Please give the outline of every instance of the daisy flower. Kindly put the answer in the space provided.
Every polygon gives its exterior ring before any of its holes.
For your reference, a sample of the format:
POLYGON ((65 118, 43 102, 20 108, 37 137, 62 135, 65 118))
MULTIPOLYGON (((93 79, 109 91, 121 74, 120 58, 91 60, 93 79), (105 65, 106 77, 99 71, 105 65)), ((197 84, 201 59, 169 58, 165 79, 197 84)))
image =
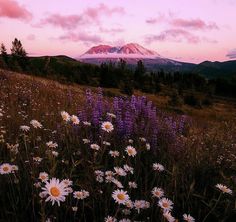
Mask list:
POLYGON ((35 120, 31 120, 30 123, 34 128, 42 128, 42 125, 39 121, 35 120))
POLYGON ((132 175, 134 172, 134 168, 129 166, 126 164, 123 166, 125 171, 128 172, 130 172, 132 175))
POLYGON ((112 113, 107 113, 107 117, 108 116, 112 118, 116 118, 116 115, 112 113))
MULTIPOLYGON (((122 189, 120 188, 124 188, 122 184, 119 180, 112 178, 111 181, 112 182, 119 188, 122 189)), ((106 177, 106 179, 107 179, 107 178, 106 177)))
POLYGON ((167 211, 163 213, 164 218, 169 222, 175 222, 176 220, 171 214, 171 212, 167 211))
POLYGON ((100 148, 100 146, 96 144, 92 144, 90 145, 91 149, 96 150, 98 151, 100 148))
POLYGON ((70 117, 71 118, 69 114, 65 111, 62 111, 61 114, 62 119, 67 122, 70 121, 70 117))
POLYGON ((110 156, 116 158, 114 157, 119 157, 120 154, 119 151, 114 150, 116 151, 114 151, 110 150, 109 152, 110 156))
POLYGON ((116 222, 118 220, 116 218, 109 216, 107 216, 104 221, 107 222, 116 222))
POLYGON ((184 221, 191 222, 195 222, 195 219, 189 214, 183 214, 183 217, 184 221))
POLYGON ((84 142, 82 143, 86 144, 90 143, 90 140, 85 138, 81 140, 84 142))
POLYGON ((109 133, 113 131, 114 129, 114 127, 112 123, 108 121, 104 122, 103 122, 101 126, 102 130, 103 130, 109 133))
POLYGON ((167 198, 163 198, 159 200, 158 205, 159 206, 166 212, 167 211, 171 211, 173 208, 173 202, 167 198))
POLYGON ((163 172, 165 168, 164 167, 164 166, 158 163, 154 163, 153 165, 153 169, 156 171, 162 172, 162 170, 163 172))
POLYGON ((52 143, 54 142, 50 141, 45 144, 50 148, 57 148, 58 146, 58 144, 56 143, 52 143))
POLYGON ((120 176, 126 176, 127 174, 123 168, 119 167, 114 167, 115 173, 120 176))
POLYGON ((115 190, 112 194, 112 196, 116 203, 117 202, 119 204, 125 204, 125 202, 129 200, 129 196, 126 191, 117 189, 118 190, 115 190))
POLYGON ((130 156, 134 157, 137 153, 137 152, 135 148, 131 146, 127 146, 125 150, 127 152, 128 156, 130 156))
POLYGON ((39 163, 40 162, 42 161, 42 158, 41 158, 37 156, 38 157, 33 157, 33 159, 34 161, 39 163))
POLYGON ((91 123, 87 121, 83 121, 83 124, 86 126, 91 126, 91 123))
POLYGON ((74 182, 69 179, 64 179, 63 178, 62 183, 64 183, 64 185, 68 187, 71 186, 72 186, 73 183, 74 182))
POLYGON ((136 189, 137 187, 137 183, 135 182, 131 182, 131 180, 128 184, 130 188, 136 189))
POLYGON ((56 201, 59 207, 60 206, 60 202, 64 202, 65 201, 65 197, 69 194, 68 193, 66 189, 67 188, 64 183, 59 181, 59 179, 53 178, 48 181, 50 182, 46 181, 45 187, 42 188, 43 192, 41 192, 41 195, 47 197, 45 202, 49 201, 53 202, 52 203, 53 206, 56 201))
POLYGON ((232 195, 232 190, 226 186, 221 184, 217 184, 216 187, 217 188, 224 193, 228 193, 228 194, 232 195))
POLYGON ((160 198, 164 196, 164 192, 162 188, 159 188, 155 187, 152 189, 152 193, 153 197, 155 197, 160 198))
POLYGON ((82 191, 75 191, 73 194, 74 198, 82 200, 88 197, 89 197, 89 192, 84 190, 80 190, 82 191))
POLYGON ((132 209, 134 207, 134 203, 130 200, 128 200, 125 202, 125 206, 130 209, 132 209))
POLYGON ((30 129, 30 127, 25 125, 21 125, 23 126, 20 126, 20 130, 22 130, 24 132, 28 132, 30 129))
POLYGON ((78 117, 74 115, 72 115, 71 118, 72 124, 77 125, 79 125, 80 121, 78 117))
POLYGON ((40 172, 39 177, 39 178, 42 182, 46 182, 49 178, 48 174, 45 172, 40 172))
POLYGON ((2 174, 8 174, 12 173, 12 166, 11 165, 7 163, 2 163, 4 164, 0 165, 0 174, 4 175, 2 174))

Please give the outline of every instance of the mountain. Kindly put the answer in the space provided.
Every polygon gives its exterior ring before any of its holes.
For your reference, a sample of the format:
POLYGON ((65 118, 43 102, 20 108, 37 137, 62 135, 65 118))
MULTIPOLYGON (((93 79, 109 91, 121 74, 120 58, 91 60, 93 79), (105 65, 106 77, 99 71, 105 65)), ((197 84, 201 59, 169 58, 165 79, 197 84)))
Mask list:
POLYGON ((147 49, 140 45, 136 43, 129 43, 122 46, 99 45, 91 48, 77 59, 82 62, 96 64, 100 64, 104 62, 110 62, 108 61, 116 62, 121 59, 125 60, 130 66, 136 65, 138 60, 142 60, 147 68, 148 70, 152 70, 163 69, 170 71, 188 71, 193 68, 194 64, 189 63, 185 63, 177 61, 163 57, 155 51, 147 49))
POLYGON ((202 75, 209 79, 214 78, 231 78, 232 76, 236 76, 236 60, 230 60, 232 61, 218 62, 219 61, 213 62, 209 61, 205 61, 195 66, 192 71, 194 73, 202 75))

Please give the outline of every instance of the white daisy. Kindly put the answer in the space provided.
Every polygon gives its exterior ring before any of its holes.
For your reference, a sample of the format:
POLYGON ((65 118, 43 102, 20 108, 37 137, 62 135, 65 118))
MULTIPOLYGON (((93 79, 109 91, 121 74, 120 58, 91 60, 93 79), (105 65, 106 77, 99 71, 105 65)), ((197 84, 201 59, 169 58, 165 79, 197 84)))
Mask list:
POLYGON ((167 198, 163 198, 159 200, 158 205, 165 211, 171 211, 173 208, 173 202, 167 198))
POLYGON ((137 152, 135 148, 131 146, 127 146, 125 150, 127 152, 128 156, 130 156, 134 157, 137 153, 137 152))
POLYGON ((54 141, 50 141, 45 144, 50 148, 57 148, 58 146, 58 144, 53 142, 54 141))
POLYGON ((163 213, 164 218, 169 222, 175 222, 176 220, 171 214, 171 212, 167 211, 163 213))
POLYGON ((12 166, 11 165, 7 163, 4 163, 0 165, 0 174, 4 175, 2 174, 8 174, 12 173, 12 166))
POLYGON ((188 222, 195 222, 195 219, 189 214, 183 214, 183 219, 188 222))
POLYGON ((80 190, 82 191, 75 191, 73 194, 74 198, 82 200, 88 197, 89 197, 89 192, 84 190, 80 190))
POLYGON ((65 201, 65 197, 69 194, 68 193, 66 189, 67 188, 64 183, 59 181, 59 179, 53 178, 49 181, 50 182, 46 181, 45 187, 41 188, 43 189, 43 192, 41 192, 42 195, 46 197, 46 202, 49 201, 53 202, 52 203, 53 206, 56 201, 59 207, 60 206, 60 202, 64 202, 65 201))
POLYGON ((129 200, 129 196, 126 191, 117 189, 118 190, 115 190, 112 194, 112 196, 116 203, 117 202, 119 204, 125 204, 125 202, 129 200))
POLYGON ((116 222, 118 220, 116 218, 109 216, 107 216, 104 221, 107 222, 116 222))
POLYGON ((130 188, 136 189, 137 187, 137 183, 135 182, 131 182, 131 180, 128 184, 130 188))
POLYGON ((62 111, 61 114, 62 119, 67 122, 70 121, 70 116, 66 111, 62 111))
POLYGON ((224 193, 226 193, 232 195, 232 190, 226 186, 221 184, 217 184, 216 187, 217 188, 223 192, 224 193))
POLYGON ((49 178, 49 175, 45 172, 40 172, 39 177, 39 178, 42 182, 46 182, 49 178))
POLYGON ((111 156, 112 157, 117 158, 115 157, 119 157, 120 154, 119 151, 115 150, 114 151, 110 150, 109 153, 111 156))
POLYGON ((42 128, 42 125, 39 121, 35 120, 31 120, 30 123, 34 128, 42 128))
POLYGON ((103 122, 101 126, 102 130, 103 130, 109 133, 113 131, 114 129, 114 127, 112 123, 108 121, 104 122, 103 122))
POLYGON ((30 127, 25 125, 21 125, 23 126, 20 126, 20 130, 22 130, 24 132, 28 132, 30 129, 30 127))
POLYGON ((71 118, 72 124, 77 125, 79 125, 80 121, 78 117, 74 115, 72 115, 71 118))
POLYGON ((152 189, 152 193, 153 197, 155 197, 160 198, 164 196, 164 192, 162 188, 159 188, 155 187, 152 189))
POLYGON ((153 165, 153 169, 156 171, 162 172, 162 170, 163 172, 165 168, 164 167, 164 166, 158 163, 154 163, 153 165))
POLYGON ((91 149, 96 150, 98 151, 100 148, 100 146, 96 144, 91 144, 90 147, 91 149))
POLYGON ((126 176, 127 174, 123 168, 119 167, 114 167, 115 173, 120 176, 126 176))

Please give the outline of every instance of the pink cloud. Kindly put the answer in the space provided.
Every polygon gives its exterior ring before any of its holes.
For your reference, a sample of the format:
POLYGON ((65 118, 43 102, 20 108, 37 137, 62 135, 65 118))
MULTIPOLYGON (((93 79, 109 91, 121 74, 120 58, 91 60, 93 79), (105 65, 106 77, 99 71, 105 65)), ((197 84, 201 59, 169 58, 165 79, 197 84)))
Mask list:
POLYGON ((50 24, 54 26, 60 27, 64 29, 70 30, 75 28, 80 25, 87 25, 93 23, 97 23, 97 25, 100 21, 100 17, 105 16, 110 16, 115 13, 121 14, 125 13, 124 9, 121 7, 116 7, 110 8, 103 4, 101 4, 98 6, 93 8, 91 7, 86 9, 85 11, 80 14, 67 15, 53 14, 50 15, 46 18, 41 20, 39 24, 35 26, 37 27, 41 27, 46 24, 50 24))
POLYGON ((124 29, 122 28, 109 28, 111 29, 107 28, 100 27, 99 30, 100 32, 105 33, 111 33, 112 34, 124 32, 124 29))
POLYGON ((73 15, 63 16, 59 14, 53 14, 48 17, 42 20, 41 21, 39 25, 41 27, 42 25, 49 24, 59 27, 63 28, 64 29, 73 29, 79 25, 80 24, 85 24, 85 21, 82 16, 78 15, 73 15))
POLYGON ((177 18, 170 21, 170 24, 176 27, 186 28, 199 29, 210 29, 208 30, 215 29, 219 29, 219 27, 215 24, 217 23, 212 22, 208 24, 203 21, 204 20, 198 19, 187 19, 177 18))
POLYGON ((26 39, 32 41, 36 39, 34 38, 36 38, 34 34, 29 34, 31 35, 28 35, 26 39))
POLYGON ((231 50, 227 53, 227 55, 226 56, 231 59, 236 59, 236 48, 231 50))
POLYGON ((151 43, 155 41, 165 41, 180 42, 185 41, 189 43, 195 43, 195 44, 200 42, 200 38, 197 36, 187 31, 180 29, 170 29, 164 31, 158 35, 153 35, 146 37, 145 41, 148 43, 151 43))
POLYGON ((18 2, 14 0, 0 0, 0 17, 6 17, 14 19, 19 19, 27 21, 32 19, 32 14, 24 7, 18 4, 18 2))
POLYGON ((95 35, 92 35, 84 33, 78 33, 78 34, 76 33, 70 32, 64 35, 59 37, 59 40, 67 40, 75 42, 79 42, 80 41, 86 44, 87 43, 91 43, 96 44, 102 42, 102 40, 99 36, 95 35))

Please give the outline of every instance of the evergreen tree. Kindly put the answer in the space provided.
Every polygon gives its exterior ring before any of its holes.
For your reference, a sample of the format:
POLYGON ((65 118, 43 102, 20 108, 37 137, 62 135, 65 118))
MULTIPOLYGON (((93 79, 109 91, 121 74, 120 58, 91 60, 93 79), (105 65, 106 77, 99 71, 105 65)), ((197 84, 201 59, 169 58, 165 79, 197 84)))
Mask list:
POLYGON ((6 55, 7 57, 7 51, 5 46, 2 42, 0 48, 1 56, 5 57, 6 55))
POLYGON ((15 38, 13 42, 12 41, 12 45, 11 52, 12 56, 17 57, 26 57, 27 54, 25 50, 22 45, 21 41, 16 38, 15 38))

